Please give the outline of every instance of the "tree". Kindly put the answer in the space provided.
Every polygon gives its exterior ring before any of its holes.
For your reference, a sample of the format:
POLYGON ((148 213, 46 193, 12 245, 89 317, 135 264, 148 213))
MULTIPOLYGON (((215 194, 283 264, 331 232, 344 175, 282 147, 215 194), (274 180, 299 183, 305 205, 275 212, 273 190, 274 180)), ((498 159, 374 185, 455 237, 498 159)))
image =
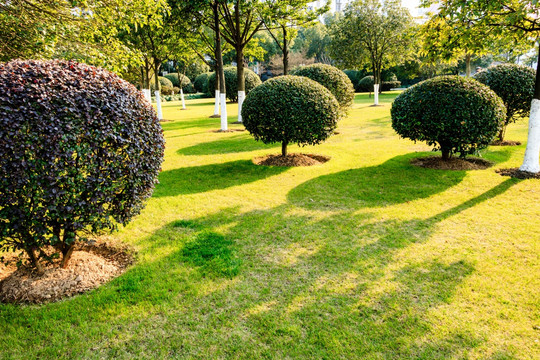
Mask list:
MULTIPOLYGON (((366 63, 370 63, 374 77, 374 83, 377 89, 381 83, 381 75, 383 67, 391 65, 398 61, 406 60, 411 40, 411 30, 413 26, 412 18, 408 10, 402 6, 400 0, 358 0, 346 8, 344 17, 336 20, 332 26, 330 32, 332 39, 330 46, 330 53, 338 65, 345 68, 357 68, 366 63)), ((378 100, 378 91, 375 91, 375 104, 378 100)))
MULTIPOLYGON (((470 20, 474 26, 481 28, 494 27, 501 32, 510 31, 523 38, 535 43, 540 33, 540 4, 538 0, 445 0, 440 2, 440 12, 455 13, 470 20)), ((540 173, 540 73, 537 68, 534 95, 531 104, 528 138, 524 160, 520 170, 525 172, 534 173, 540 173)), ((537 57, 540 64, 540 51, 537 57)))
POLYGON ((298 27, 307 25, 329 10, 330 1, 328 1, 325 6, 315 10, 308 9, 309 0, 270 0, 271 4, 272 12, 263 18, 265 28, 274 40, 281 51, 283 62, 283 74, 287 76, 289 69, 289 61, 290 45, 296 36, 298 27))
POLYGON ((267 10, 266 3, 255 0, 229 0, 218 3, 220 16, 219 23, 221 27, 223 38, 233 47, 236 52, 237 73, 238 85, 238 122, 242 123, 242 107, 245 97, 244 57, 244 49, 254 36, 261 28, 263 24, 262 18, 267 10))

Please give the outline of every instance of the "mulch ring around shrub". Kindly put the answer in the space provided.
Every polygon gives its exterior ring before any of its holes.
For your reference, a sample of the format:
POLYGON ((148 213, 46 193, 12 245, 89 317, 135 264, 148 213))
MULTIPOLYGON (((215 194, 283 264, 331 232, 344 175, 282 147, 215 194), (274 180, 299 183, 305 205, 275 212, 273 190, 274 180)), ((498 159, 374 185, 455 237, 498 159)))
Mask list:
POLYGON ((269 166, 282 166, 286 167, 307 166, 320 165, 330 160, 331 158, 326 156, 313 154, 309 154, 291 153, 286 156, 278 155, 269 155, 253 159, 253 162, 258 165, 269 166))
POLYGON ((433 169, 444 170, 482 170, 491 167, 493 163, 484 159, 476 158, 467 158, 463 159, 459 158, 453 158, 449 160, 443 160, 442 157, 434 156, 424 157, 413 159, 411 160, 411 164, 417 166, 433 169))
POLYGON ((67 268, 63 269, 59 267, 60 260, 56 260, 53 264, 43 265, 45 269, 43 275, 38 275, 36 271, 26 266, 17 267, 15 263, 16 257, 15 253, 4 254, 4 260, 8 260, 8 264, 0 263, 0 302, 9 303, 31 303, 38 304, 56 301, 92 290, 122 274, 130 264, 134 262, 133 252, 123 246, 114 246, 101 241, 90 244, 78 246, 74 252, 67 268))
POLYGON ((522 179, 540 179, 540 173, 533 173, 519 170, 519 168, 512 168, 508 169, 500 169, 495 171, 500 174, 502 176, 508 176, 513 178, 522 179))
POLYGON ((522 144, 521 142, 517 141, 504 140, 502 141, 498 140, 491 143, 489 144, 492 146, 518 146, 522 144))

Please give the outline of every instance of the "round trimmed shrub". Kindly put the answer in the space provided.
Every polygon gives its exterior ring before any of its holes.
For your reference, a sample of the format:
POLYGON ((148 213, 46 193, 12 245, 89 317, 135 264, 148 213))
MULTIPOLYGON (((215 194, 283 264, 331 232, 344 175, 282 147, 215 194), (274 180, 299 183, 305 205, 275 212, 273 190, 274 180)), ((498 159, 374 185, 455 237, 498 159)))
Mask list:
POLYGON ((396 80, 397 81, 383 81, 382 83, 382 87, 381 91, 390 91, 395 88, 400 88, 401 86, 401 82, 396 80))
POLYGON ((26 252, 34 266, 41 271, 40 258, 49 256, 42 250, 49 246, 63 255, 62 266, 66 267, 77 240, 84 240, 84 234, 112 230, 119 224, 125 224, 144 208, 144 200, 151 196, 163 160, 164 140, 161 128, 154 109, 134 86, 106 70, 70 61, 16 61, 0 64, 0 165, 0 251, 13 250, 26 252))
POLYGON ((358 88, 360 92, 373 92, 374 90, 374 76, 370 75, 372 76, 366 76, 360 80, 360 82, 358 84, 358 88))
MULTIPOLYGON (((226 96, 230 101, 235 102, 239 101, 238 100, 237 71, 236 67, 229 66, 224 68, 225 83, 226 89, 226 96)), ((262 83, 258 75, 246 67, 244 70, 245 78, 245 91, 246 95, 256 87, 262 83)), ((216 89, 215 88, 216 75, 214 71, 209 77, 207 86, 208 88, 208 92, 212 92, 212 89, 216 89)))
POLYGON ((400 136, 416 141, 425 141, 436 150, 441 150, 444 161, 450 159, 454 153, 459 153, 461 158, 488 146, 503 124, 506 113, 502 100, 488 87, 472 79, 455 76, 441 76, 420 83, 406 90, 396 98, 391 108, 392 126, 400 136))
POLYGON ((336 127, 340 111, 339 104, 331 92, 323 86, 309 78, 289 75, 278 77, 268 80, 256 88, 246 97, 242 110, 242 115, 245 127, 256 140, 265 143, 274 143, 278 142, 282 144, 282 155, 287 156, 287 145, 293 143, 303 146, 319 144, 328 138, 333 132, 336 127))
POLYGON ((354 87, 355 91, 359 91, 358 85, 360 81, 362 78, 363 71, 353 70, 344 70, 344 72, 349 78, 354 87))
MULTIPOLYGON (((164 86, 166 86, 172 88, 173 88, 173 84, 169 79, 160 76, 159 78, 158 76, 159 88, 160 92, 162 88, 164 86)), ((152 91, 152 95, 154 93, 155 89, 155 80, 153 77, 150 82, 150 90, 152 91)))
MULTIPOLYGON (((194 87, 195 88, 197 92, 204 93, 208 93, 208 77, 210 76, 211 72, 208 72, 201 74, 196 77, 193 83, 194 87)), ((216 89, 211 89, 214 90, 216 89)))
POLYGON ((352 105, 354 98, 354 87, 348 76, 344 72, 333 66, 325 64, 311 64, 313 65, 304 66, 294 71, 294 75, 307 77, 319 83, 328 89, 336 98, 342 108, 346 108, 352 105))
MULTIPOLYGON (((178 73, 169 73, 163 77, 167 79, 172 83, 173 87, 185 88, 187 86, 191 83, 190 79, 186 76, 185 76, 181 74, 180 75, 181 82, 179 79, 178 73)), ((162 86, 165 85, 162 82, 162 86)))
POLYGON ((492 66, 487 69, 476 74, 474 78, 480 82, 488 86, 502 99, 507 111, 504 125, 498 136, 499 141, 503 141, 507 125, 515 121, 521 117, 526 117, 530 115, 530 108, 534 93, 536 72, 533 68, 515 64, 501 64, 492 66))

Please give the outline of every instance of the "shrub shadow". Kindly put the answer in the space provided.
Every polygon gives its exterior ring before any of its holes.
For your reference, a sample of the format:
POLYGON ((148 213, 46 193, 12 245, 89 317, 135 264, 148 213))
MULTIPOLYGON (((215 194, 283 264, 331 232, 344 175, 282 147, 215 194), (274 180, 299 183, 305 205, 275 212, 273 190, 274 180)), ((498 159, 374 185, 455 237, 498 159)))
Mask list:
POLYGON ((227 188, 261 180, 280 173, 288 169, 280 167, 261 167, 248 160, 240 160, 231 162, 191 167, 180 168, 161 172, 159 176, 159 182, 154 191, 153 197, 157 198, 171 196, 200 193, 215 190, 227 188))
POLYGON ((410 164, 411 159, 420 156, 416 153, 393 158, 378 166, 353 169, 319 177, 306 182, 291 190, 288 195, 288 200, 295 205, 310 209, 356 209, 364 207, 376 207, 402 203, 428 197, 446 190, 460 183, 466 175, 466 171, 444 171, 419 168, 410 164))
POLYGON ((243 135, 237 135, 214 141, 202 143, 181 149, 177 151, 178 154, 191 156, 196 155, 212 155, 232 153, 247 152, 264 149, 276 148, 280 145, 272 144, 265 144, 255 140, 247 134, 243 135))

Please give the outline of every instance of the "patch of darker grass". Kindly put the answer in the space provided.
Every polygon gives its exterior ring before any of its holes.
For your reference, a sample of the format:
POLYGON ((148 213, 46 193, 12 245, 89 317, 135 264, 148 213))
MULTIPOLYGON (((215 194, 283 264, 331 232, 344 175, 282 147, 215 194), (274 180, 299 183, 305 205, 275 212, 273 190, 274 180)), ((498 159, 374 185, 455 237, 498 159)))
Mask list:
POLYGON ((203 276, 216 277, 223 277, 232 278, 238 274, 241 263, 241 261, 236 255, 233 241, 215 232, 206 231, 197 235, 194 240, 186 244, 181 253, 184 261, 197 267, 203 276))

